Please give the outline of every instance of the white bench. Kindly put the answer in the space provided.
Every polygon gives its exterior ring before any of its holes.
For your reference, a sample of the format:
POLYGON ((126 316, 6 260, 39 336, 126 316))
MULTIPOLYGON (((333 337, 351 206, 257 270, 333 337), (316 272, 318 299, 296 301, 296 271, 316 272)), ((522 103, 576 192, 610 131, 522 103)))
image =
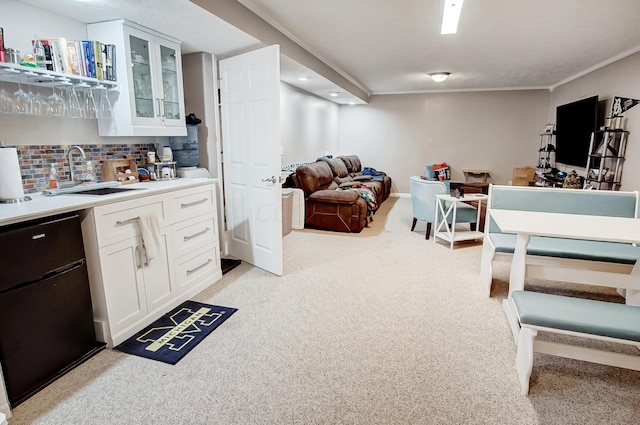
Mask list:
MULTIPOLYGON (((480 279, 487 295, 490 296, 493 277, 493 261, 512 262, 517 238, 515 234, 503 232, 492 218, 492 211, 501 210, 628 218, 636 218, 640 216, 638 209, 640 193, 636 192, 602 191, 592 191, 576 189, 547 188, 491 185, 489 189, 489 200, 487 204, 485 231, 480 271, 480 279)), ((584 240, 555 237, 532 236, 527 246, 526 265, 526 277, 594 285, 612 286, 618 288, 625 288, 625 284, 617 285, 616 279, 627 280, 640 254, 640 248, 630 243, 623 243, 600 240, 584 240)))
POLYGON ((614 303, 525 291, 514 291, 511 297, 504 300, 503 305, 517 345, 516 368, 523 395, 527 395, 529 391, 529 382, 533 366, 533 356, 534 352, 581 360, 640 371, 640 356, 615 352, 536 339, 539 331, 587 338, 635 346, 640 346, 640 307, 614 303))

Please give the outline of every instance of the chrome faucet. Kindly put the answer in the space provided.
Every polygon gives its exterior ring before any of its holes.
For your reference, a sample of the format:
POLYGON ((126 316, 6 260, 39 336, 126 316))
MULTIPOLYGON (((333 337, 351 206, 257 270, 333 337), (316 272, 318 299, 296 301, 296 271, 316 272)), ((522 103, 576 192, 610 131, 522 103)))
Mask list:
POLYGON ((85 152, 80 146, 76 145, 74 145, 69 149, 68 154, 69 165, 70 175, 70 181, 76 184, 76 180, 74 170, 73 162, 72 158, 72 154, 74 150, 78 150, 80 153, 82 157, 82 159, 86 161, 86 156, 85 152))

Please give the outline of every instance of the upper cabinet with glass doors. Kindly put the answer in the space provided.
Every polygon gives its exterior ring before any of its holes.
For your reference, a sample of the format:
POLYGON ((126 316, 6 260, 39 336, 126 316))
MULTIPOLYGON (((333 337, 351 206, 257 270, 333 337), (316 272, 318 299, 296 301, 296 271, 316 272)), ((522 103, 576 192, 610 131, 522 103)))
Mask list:
POLYGON ((116 45, 116 62, 115 67, 120 90, 109 92, 112 105, 112 119, 98 119, 99 136, 179 136, 186 135, 185 114, 180 44, 178 40, 141 26, 124 20, 87 24, 88 37, 116 45))

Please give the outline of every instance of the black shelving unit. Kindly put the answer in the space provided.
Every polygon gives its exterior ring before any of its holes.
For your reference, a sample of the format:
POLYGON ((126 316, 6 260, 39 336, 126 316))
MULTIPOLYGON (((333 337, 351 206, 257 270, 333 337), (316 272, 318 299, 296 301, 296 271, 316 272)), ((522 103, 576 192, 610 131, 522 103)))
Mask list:
POLYGON ((554 167, 555 169, 555 147, 554 140, 555 132, 546 132, 540 134, 540 147, 538 153, 538 163, 536 169, 536 173, 540 175, 542 174, 551 172, 554 167))
POLYGON ((586 169, 585 188, 591 188, 601 190, 619 190, 621 182, 622 168, 624 160, 627 140, 629 132, 621 129, 605 129, 607 130, 593 132, 590 141, 589 153, 587 159, 586 169))

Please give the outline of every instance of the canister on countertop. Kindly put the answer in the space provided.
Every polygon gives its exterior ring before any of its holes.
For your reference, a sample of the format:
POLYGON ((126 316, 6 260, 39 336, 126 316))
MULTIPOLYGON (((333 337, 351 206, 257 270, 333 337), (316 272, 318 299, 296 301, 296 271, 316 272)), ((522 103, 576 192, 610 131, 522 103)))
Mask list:
POLYGON ((19 64, 20 62, 20 51, 12 48, 6 48, 5 51, 6 58, 6 62, 9 63, 19 64))

